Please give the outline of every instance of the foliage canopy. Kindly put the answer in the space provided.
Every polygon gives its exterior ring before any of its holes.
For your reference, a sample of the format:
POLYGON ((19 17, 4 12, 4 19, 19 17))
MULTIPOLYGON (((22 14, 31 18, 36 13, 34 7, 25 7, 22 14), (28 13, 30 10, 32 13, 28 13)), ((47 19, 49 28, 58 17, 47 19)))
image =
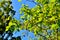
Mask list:
MULTIPOLYGON (((32 31, 30 32, 34 32, 35 35, 39 35, 42 36, 37 39, 41 40, 45 39, 44 40, 46 39, 47 40, 60 40, 59 36, 60 37, 59 33, 60 35, 59 27, 60 29, 60 1, 58 0, 36 0, 32 1, 34 0, 30 1, 31 2, 36 3, 36 6, 32 8, 29 8, 29 6, 25 5, 24 4, 20 10, 20 13, 24 13, 23 17, 22 15, 21 18, 23 21, 24 19, 23 26, 22 27, 27 30, 32 31)), ((29 1, 30 0, 28 0, 28 1, 29 1)))
POLYGON ((21 40, 21 37, 17 37, 17 38, 12 37, 13 33, 13 31, 17 30, 20 25, 20 22, 18 21, 14 18, 12 17, 15 15, 15 11, 13 9, 12 5, 10 4, 12 4, 11 0, 2 0, 0 3, 0 40, 8 40, 8 37, 11 36, 11 40, 21 40), (7 34, 9 35, 4 39, 6 33, 7 34))
MULTIPOLYGON (((11 4, 13 2, 9 1, 4 1, 0 2, 0 32, 1 36, 6 30, 7 34, 9 30, 11 33, 16 30, 18 29, 19 30, 24 30, 22 29, 29 30, 31 32, 32 32, 36 35, 34 36, 38 36, 39 34, 38 40, 60 40, 60 0, 32 0, 31 2, 35 3, 37 5, 35 7, 31 8, 30 9, 28 5, 22 5, 22 8, 20 10, 20 14, 24 13, 22 17, 21 15, 21 18, 23 21, 21 24, 20 21, 17 20, 12 17, 15 15, 15 10, 14 12, 13 8, 11 4)), ((0 39, 2 40, 1 37, 0 39)), ((20 39, 15 39, 18 40, 20 39)), ((17 0, 19 1, 21 0, 17 0)), ((30 0, 26 0, 28 1, 30 0)), ((14 39, 14 38, 13 37, 13 39, 14 39)))

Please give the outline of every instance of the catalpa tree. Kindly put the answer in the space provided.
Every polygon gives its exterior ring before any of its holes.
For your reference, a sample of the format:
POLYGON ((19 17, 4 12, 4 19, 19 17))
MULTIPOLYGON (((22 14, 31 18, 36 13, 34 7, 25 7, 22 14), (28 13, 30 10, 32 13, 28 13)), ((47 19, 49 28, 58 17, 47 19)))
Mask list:
POLYGON ((20 28, 21 29, 29 30, 29 31, 34 33, 36 37, 38 35, 39 35, 38 40, 60 40, 60 1, 58 0, 28 0, 26 1, 32 2, 36 4, 35 7, 31 8, 30 9, 28 5, 24 5, 23 3, 21 10, 20 8, 20 14, 24 13, 22 17, 21 15, 21 19, 23 20, 23 22, 20 28))

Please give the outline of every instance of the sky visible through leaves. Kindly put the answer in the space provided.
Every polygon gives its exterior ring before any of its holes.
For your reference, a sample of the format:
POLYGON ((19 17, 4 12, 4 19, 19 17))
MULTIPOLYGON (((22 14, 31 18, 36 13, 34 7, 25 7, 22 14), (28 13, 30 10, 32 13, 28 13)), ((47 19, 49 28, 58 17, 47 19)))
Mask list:
MULTIPOLYGON (((30 8, 34 7, 36 5, 34 3, 26 1, 27 0, 23 0, 20 2, 17 1, 19 0, 12 0, 12 5, 14 9, 16 12, 15 16, 13 17, 17 19, 17 20, 21 20, 20 17, 21 16, 23 15, 20 15, 19 10, 21 8, 22 4, 26 4, 29 5, 30 8)), ((14 34, 13 37, 21 36, 22 40, 28 40, 29 37, 33 38, 31 39, 35 38, 34 34, 33 33, 26 30, 22 30, 20 31, 16 31, 12 34, 14 34)))

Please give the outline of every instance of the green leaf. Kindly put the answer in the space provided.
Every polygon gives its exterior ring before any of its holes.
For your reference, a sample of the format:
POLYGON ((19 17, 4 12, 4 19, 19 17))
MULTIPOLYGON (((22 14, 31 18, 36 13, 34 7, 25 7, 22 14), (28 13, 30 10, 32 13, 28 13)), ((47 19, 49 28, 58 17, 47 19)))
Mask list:
POLYGON ((50 2, 55 2, 57 0, 50 0, 50 2))
POLYGON ((21 0, 18 0, 18 2, 21 2, 21 0))

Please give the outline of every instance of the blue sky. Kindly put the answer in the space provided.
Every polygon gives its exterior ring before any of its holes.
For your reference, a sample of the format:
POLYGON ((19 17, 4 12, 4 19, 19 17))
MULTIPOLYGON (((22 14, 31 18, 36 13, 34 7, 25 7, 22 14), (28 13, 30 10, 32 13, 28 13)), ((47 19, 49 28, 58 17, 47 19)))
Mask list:
MULTIPOLYGON (((27 5, 25 4, 29 5, 30 8, 34 7, 36 5, 34 3, 26 1, 27 0, 23 0, 20 2, 17 1, 19 0, 12 0, 12 4, 13 8, 16 12, 15 16, 13 17, 16 18, 18 20, 20 20, 20 16, 23 16, 21 15, 20 14, 19 10, 22 6, 22 4, 23 4, 27 5)), ((17 32, 19 31, 15 31, 13 34, 15 35, 13 35, 14 37, 21 36, 22 38, 22 40, 28 40, 28 38, 34 38, 35 37, 33 33, 26 30, 20 30, 22 31, 17 32), (24 35, 26 36, 23 36, 24 35)))
POLYGON ((36 5, 32 2, 28 2, 30 1, 23 0, 20 2, 17 1, 19 0, 12 0, 12 4, 14 9, 16 12, 15 16, 14 17, 19 20, 20 20, 20 16, 21 16, 19 12, 20 7, 21 9, 22 4, 29 5, 30 8, 34 7, 36 5))
POLYGON ((14 34, 13 37, 16 37, 21 36, 22 40, 28 40, 28 38, 30 38, 34 39, 35 37, 33 33, 26 30, 22 30, 20 31, 16 31, 12 34, 14 34))

